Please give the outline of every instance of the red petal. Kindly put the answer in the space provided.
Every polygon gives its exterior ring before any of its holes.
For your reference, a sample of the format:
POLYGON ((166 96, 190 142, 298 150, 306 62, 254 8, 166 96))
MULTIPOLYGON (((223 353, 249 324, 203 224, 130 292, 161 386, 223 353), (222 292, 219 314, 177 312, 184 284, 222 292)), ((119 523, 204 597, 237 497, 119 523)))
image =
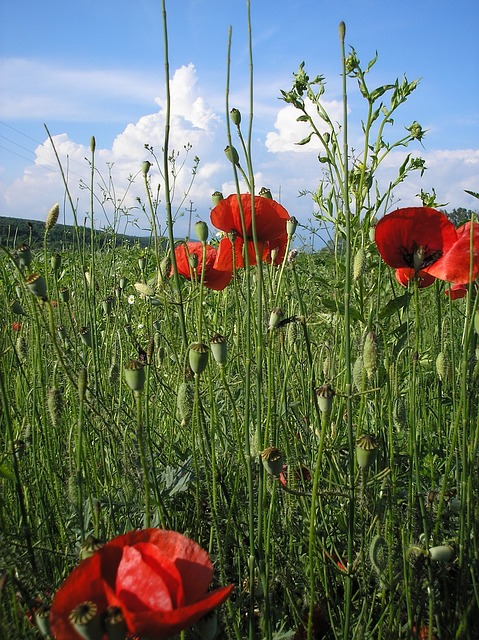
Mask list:
MULTIPOLYGON (((395 275, 396 279, 402 286, 407 287, 410 280, 412 280, 416 275, 415 269, 410 268, 399 268, 395 270, 395 275)), ((436 278, 428 273, 424 271, 419 271, 417 274, 418 288, 425 288, 432 285, 436 278)))
POLYGON ((405 259, 405 255, 411 255, 420 247, 424 248, 427 256, 439 252, 442 256, 448 251, 457 239, 456 230, 454 226, 443 213, 434 209, 425 207, 412 207, 397 210, 383 217, 376 226, 375 239, 378 249, 384 261, 390 266, 395 268, 412 267, 413 265, 405 259))
POLYGON ((467 287, 462 284, 454 284, 448 289, 446 289, 445 294, 453 300, 464 298, 467 294, 467 287))
POLYGON ((193 625, 210 611, 221 605, 230 595, 235 585, 230 585, 205 594, 204 598, 190 605, 169 611, 165 612, 141 612, 128 614, 128 625, 132 632, 142 637, 150 638, 148 640, 161 640, 169 638, 180 631, 193 625))
POLYGON ((55 595, 53 601, 50 613, 50 624, 53 636, 59 640, 81 640, 69 621, 69 615, 76 606, 88 600, 94 602, 101 613, 108 605, 100 573, 100 557, 98 552, 91 557, 83 561, 71 572, 55 595))
MULTIPOLYGON (((250 194, 240 194, 241 207, 237 195, 233 194, 221 201, 211 212, 211 220, 215 227, 226 232, 233 230, 240 236, 252 237, 252 198, 250 194), (245 232, 243 232, 242 217, 243 211, 245 232)), ((285 232, 286 222, 290 216, 284 207, 273 200, 255 195, 254 200, 257 240, 262 242, 276 238, 285 232)))
MULTIPOLYGON (((471 227, 470 223, 467 223, 457 230, 458 239, 438 263, 432 265, 426 270, 436 277, 447 281, 462 284, 467 283, 471 281, 470 274, 471 266, 470 239, 471 227)), ((472 231, 473 238, 472 280, 476 279, 479 274, 479 224, 474 224, 472 231)))

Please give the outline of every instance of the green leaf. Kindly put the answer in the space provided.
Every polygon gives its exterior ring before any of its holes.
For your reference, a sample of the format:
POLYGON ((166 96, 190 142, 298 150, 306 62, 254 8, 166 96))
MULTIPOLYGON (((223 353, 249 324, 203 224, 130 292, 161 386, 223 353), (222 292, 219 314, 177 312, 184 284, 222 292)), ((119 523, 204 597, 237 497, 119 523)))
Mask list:
POLYGON ((474 197, 478 199, 479 199, 479 193, 477 192, 471 191, 469 190, 465 190, 465 192, 474 197))
POLYGON ((295 143, 299 146, 304 145, 309 143, 311 139, 314 132, 311 132, 310 134, 297 143, 295 143))
POLYGON ((411 297, 410 293, 407 292, 403 295, 395 298, 387 303, 379 313, 379 318, 384 319, 389 317, 399 310, 406 307, 411 297))
POLYGON ((309 117, 306 115, 301 115, 295 120, 298 122, 309 122, 309 117))
POLYGON ((3 464, 0 467, 0 477, 5 479, 12 480, 14 479, 14 476, 11 470, 6 468, 3 464))

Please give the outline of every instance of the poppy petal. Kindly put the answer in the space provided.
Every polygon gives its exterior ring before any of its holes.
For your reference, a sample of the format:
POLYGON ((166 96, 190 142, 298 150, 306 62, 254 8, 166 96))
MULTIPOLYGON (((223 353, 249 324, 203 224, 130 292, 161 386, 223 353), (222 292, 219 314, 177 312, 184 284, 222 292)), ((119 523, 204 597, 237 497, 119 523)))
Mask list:
POLYGON ((470 282, 472 274, 472 280, 475 280, 479 274, 479 224, 475 224, 472 230, 473 240, 473 247, 472 266, 471 264, 470 241, 471 228, 470 223, 467 223, 457 230, 458 239, 440 261, 432 265, 426 270, 436 277, 453 283, 464 284, 470 282))
POLYGON ((418 286, 420 288, 425 288, 433 284, 436 278, 428 273, 424 271, 420 271, 416 273, 414 269, 410 268, 399 268, 395 270, 395 275, 396 279, 402 286, 407 287, 410 280, 417 278, 418 286))

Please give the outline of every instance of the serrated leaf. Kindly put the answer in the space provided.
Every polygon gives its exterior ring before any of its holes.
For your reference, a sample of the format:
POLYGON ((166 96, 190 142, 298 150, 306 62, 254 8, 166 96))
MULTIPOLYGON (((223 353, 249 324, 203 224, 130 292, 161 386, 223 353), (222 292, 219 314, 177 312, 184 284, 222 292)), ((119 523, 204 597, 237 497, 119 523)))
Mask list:
POLYGON ((479 193, 477 192, 472 191, 468 190, 465 190, 466 193, 478 199, 479 199, 479 193))
POLYGON ((387 303, 379 313, 379 318, 384 319, 389 317, 399 310, 407 306, 412 294, 406 293, 403 295, 395 298, 387 303))

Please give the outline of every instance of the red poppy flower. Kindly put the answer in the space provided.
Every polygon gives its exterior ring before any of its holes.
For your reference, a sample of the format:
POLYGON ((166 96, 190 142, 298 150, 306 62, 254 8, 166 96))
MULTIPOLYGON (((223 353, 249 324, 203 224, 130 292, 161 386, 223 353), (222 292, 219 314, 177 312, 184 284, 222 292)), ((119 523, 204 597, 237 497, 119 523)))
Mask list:
POLYGON ((431 208, 423 207, 412 207, 397 210, 383 217, 376 226, 375 239, 379 251, 384 261, 393 268, 408 268, 413 269, 417 272, 426 271, 432 275, 444 279, 432 267, 439 266, 448 252, 457 240, 456 230, 452 222, 441 212, 431 208))
MULTIPOLYGON (((236 267, 244 267, 243 249, 247 248, 250 266, 256 264, 256 258, 252 236, 252 195, 242 193, 239 200, 237 195, 233 194, 219 202, 211 212, 211 220, 215 227, 227 233, 233 232, 236 236, 234 247, 236 267), (244 216, 245 235, 243 238, 242 211, 244 216)), ((275 250, 274 263, 278 265, 282 262, 287 244, 286 222, 290 217, 285 208, 274 200, 260 196, 254 196, 254 204, 257 239, 262 260, 271 259, 271 251, 275 250)), ((231 244, 221 246, 218 252, 218 268, 230 268, 232 248, 231 244)))
POLYGON ((449 288, 445 290, 445 295, 446 295, 453 300, 464 298, 467 294, 467 287, 463 284, 452 284, 449 288))
MULTIPOLYGON (((175 247, 175 253, 176 261, 179 274, 190 280, 192 270, 196 272, 199 281, 201 277, 203 254, 202 242, 188 242, 175 247), (197 265, 193 270, 190 260, 191 255, 197 256, 197 265)), ((205 276, 204 283, 206 287, 216 290, 222 290, 228 285, 232 278, 232 261, 229 269, 224 261, 222 270, 216 267, 218 253, 216 248, 206 244, 205 276)), ((223 239, 220 243, 227 243, 229 248, 230 244, 227 239, 223 239)))
POLYGON ((176 532, 152 529, 131 532, 115 538, 78 565, 67 578, 54 597, 50 614, 50 624, 53 636, 58 640, 79 640, 81 636, 76 631, 69 618, 71 612, 82 603, 90 602, 97 606, 97 615, 103 616, 108 606, 119 607, 126 624, 126 636, 136 635, 153 640, 166 639, 191 626, 226 600, 233 589, 231 585, 208 592, 208 588, 213 576, 213 568, 207 553, 193 541, 176 532))
POLYGON ((395 278, 402 286, 407 287, 409 282, 415 278, 416 278, 419 288, 425 288, 432 285, 436 278, 428 273, 424 271, 418 271, 417 274, 413 268, 399 268, 395 270, 395 278))
POLYGON ((15 322, 13 322, 12 325, 13 331, 20 331, 22 327, 22 323, 17 321, 15 322))
POLYGON ((441 260, 434 264, 428 269, 429 273, 443 280, 460 284, 464 284, 471 281, 471 267, 472 269, 472 280, 475 280, 479 274, 479 223, 474 223, 471 231, 471 222, 467 223, 458 228, 456 232, 457 239, 445 254, 441 260), (472 245, 473 253, 471 266, 471 255, 470 251, 471 245, 471 232, 472 234, 472 245))

